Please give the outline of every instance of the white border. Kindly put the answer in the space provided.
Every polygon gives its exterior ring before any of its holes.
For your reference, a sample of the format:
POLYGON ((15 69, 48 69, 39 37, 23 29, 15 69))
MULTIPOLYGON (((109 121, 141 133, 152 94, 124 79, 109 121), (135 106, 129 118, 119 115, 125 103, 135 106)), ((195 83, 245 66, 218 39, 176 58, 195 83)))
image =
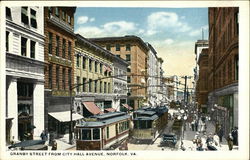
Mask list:
MULTIPOLYGON (((1 117, 0 123, 1 131, 0 136, 4 138, 0 138, 1 144, 1 148, 0 159, 41 159, 92 159, 135 159, 141 160, 146 159, 180 159, 193 160, 208 159, 243 160, 248 159, 249 147, 249 52, 249 2, 247 1, 142 1, 80 1, 64 1, 62 4, 61 1, 41 1, 37 2, 31 1, 5 1, 1 3, 1 9, 0 16, 1 26, 0 30, 1 34, 0 63, 0 86, 1 90, 0 94, 1 100, 0 99, 1 117), (239 140, 240 146, 238 151, 198 152, 184 152, 174 151, 170 152, 164 151, 136 151, 137 156, 111 156, 107 157, 103 156, 100 157, 96 156, 68 156, 66 155, 61 157, 55 156, 30 156, 26 157, 18 156, 10 156, 6 154, 5 147, 5 81, 5 46, 4 42, 5 36, 5 11, 4 13, 5 6, 15 6, 19 5, 40 6, 46 5, 47 6, 55 6, 59 4, 61 6, 97 7, 156 7, 179 8, 212 7, 227 7, 231 6, 240 7, 239 12, 240 29, 239 30, 239 53, 240 57, 239 64, 240 71, 239 72, 239 106, 239 140)), ((71 152, 62 151, 60 153, 68 154, 71 152)), ((101 152, 105 153, 108 151, 98 151, 93 153, 101 152)), ((79 151, 73 151, 70 153, 76 153, 79 151)), ((126 153, 133 153, 133 151, 129 151, 126 153)), ((40 151, 35 153, 45 153, 40 151)))

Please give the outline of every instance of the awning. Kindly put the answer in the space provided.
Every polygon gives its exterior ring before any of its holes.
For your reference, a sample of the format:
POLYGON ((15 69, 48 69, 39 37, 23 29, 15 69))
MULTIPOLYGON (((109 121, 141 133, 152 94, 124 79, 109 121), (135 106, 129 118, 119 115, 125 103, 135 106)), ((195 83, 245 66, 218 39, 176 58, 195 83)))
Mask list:
MULTIPOLYGON (((56 119, 61 122, 69 122, 70 120, 70 111, 64 111, 60 112, 52 112, 48 114, 50 115, 56 119)), ((83 118, 83 116, 77 113, 72 113, 72 121, 75 121, 83 118)))
POLYGON ((123 106, 129 110, 133 110, 134 109, 127 104, 122 104, 123 106))
POLYGON ((94 102, 83 102, 84 105, 86 109, 90 112, 95 115, 97 114, 101 114, 102 113, 99 107, 97 106, 96 106, 94 102))
POLYGON ((113 108, 106 108, 105 111, 111 112, 115 112, 117 110, 113 108))

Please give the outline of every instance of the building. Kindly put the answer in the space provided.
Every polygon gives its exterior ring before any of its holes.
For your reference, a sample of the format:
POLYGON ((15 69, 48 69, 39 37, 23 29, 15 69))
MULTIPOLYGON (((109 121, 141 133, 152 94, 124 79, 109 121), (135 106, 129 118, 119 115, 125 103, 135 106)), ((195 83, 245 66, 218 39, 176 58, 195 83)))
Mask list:
POLYGON ((28 139, 36 139, 40 138, 40 134, 44 129, 44 77, 44 34, 43 7, 27 6, 21 7, 6 7, 6 80, 6 141, 8 145, 11 142, 27 140, 28 139))
POLYGON ((112 149, 112 150, 116 148, 122 144, 126 144, 126 140, 128 139, 129 133, 130 116, 123 112, 109 112, 111 113, 107 113, 100 115, 96 115, 91 117, 84 122, 80 123, 81 124, 76 125, 75 131, 76 147, 77 150, 99 150, 112 149))
MULTIPOLYGON (((58 135, 64 134, 69 132, 71 103, 70 90, 74 83, 74 41, 75 37, 74 30, 74 14, 77 7, 44 7, 44 26, 45 42, 44 59, 46 64, 44 69, 45 77, 45 121, 46 131, 47 129, 51 132, 54 132, 58 135), (61 117, 65 117, 63 121, 61 121, 61 117)), ((77 117, 80 118, 79 114, 77 117)))
MULTIPOLYGON (((196 64, 194 70, 194 90, 196 90, 197 80, 198 82, 199 76, 199 67, 198 63, 199 57, 202 51, 202 49, 210 47, 209 46, 208 40, 203 40, 203 39, 201 40, 197 40, 197 42, 195 44, 195 60, 196 64)), ((196 101, 197 101, 196 97, 194 97, 196 101)))
POLYGON ((209 80, 208 88, 208 92, 209 111, 216 122, 220 123, 224 127, 225 135, 227 135, 234 126, 238 126, 238 74, 239 70, 238 66, 239 56, 239 23, 238 19, 239 13, 239 8, 235 7, 229 7, 227 8, 209 8, 208 14, 209 16, 209 39, 208 62, 208 82, 209 80))
POLYGON ((76 63, 75 68, 75 82, 80 86, 75 88, 76 94, 74 107, 77 112, 85 117, 87 117, 105 112, 119 111, 122 104, 126 104, 127 88, 126 73, 128 62, 114 55, 113 54, 78 34, 76 35, 75 58, 76 63), (117 76, 118 74, 124 76, 117 76))
POLYGON ((199 68, 199 78, 197 82, 196 90, 197 96, 197 100, 199 108, 199 110, 205 113, 207 112, 208 94, 208 48, 206 48, 202 50, 200 55, 199 58, 198 62, 199 68))
POLYGON ((157 84, 159 78, 160 80, 160 75, 157 74, 157 69, 158 69, 156 64, 158 63, 157 54, 157 53, 151 44, 147 43, 146 43, 149 48, 148 57, 148 75, 149 77, 147 81, 147 86, 148 86, 147 90, 148 98, 148 102, 150 105, 151 106, 156 106, 157 96, 157 92, 160 88, 160 86, 161 85, 157 84))
POLYGON ((177 94, 179 85, 178 76, 174 75, 169 77, 165 79, 167 79, 165 82, 165 83, 167 86, 167 97, 169 100, 170 101, 177 101, 177 94))
POLYGON ((127 79, 128 86, 130 90, 130 92, 128 98, 128 105, 132 107, 134 109, 136 109, 142 106, 147 100, 147 96, 146 81, 147 81, 144 77, 144 75, 147 75, 147 66, 148 52, 149 50, 147 46, 142 39, 136 36, 125 36, 123 37, 115 37, 93 38, 89 39, 95 43, 96 43, 112 53, 120 57, 128 62, 130 62, 130 66, 128 67, 127 74, 128 74, 127 79))
POLYGON ((167 93, 167 87, 163 79, 164 79, 163 74, 164 72, 162 66, 163 62, 164 62, 162 58, 158 57, 157 60, 157 77, 160 77, 158 78, 157 79, 157 86, 161 86, 156 89, 158 89, 157 92, 157 97, 156 101, 157 105, 160 105, 161 102, 166 101, 163 99, 166 99, 167 93))

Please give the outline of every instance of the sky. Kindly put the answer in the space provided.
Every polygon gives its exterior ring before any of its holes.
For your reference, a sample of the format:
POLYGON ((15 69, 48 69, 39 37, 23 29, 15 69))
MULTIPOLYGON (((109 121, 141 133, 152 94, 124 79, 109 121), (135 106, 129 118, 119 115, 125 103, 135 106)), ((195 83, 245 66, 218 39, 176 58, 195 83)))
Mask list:
POLYGON ((163 65, 164 75, 167 76, 175 75, 180 76, 193 76, 193 69, 195 65, 195 58, 194 49, 195 43, 198 39, 202 39, 202 29, 203 31, 204 39, 208 39, 208 8, 146 8, 144 7, 140 8, 136 7, 132 8, 104 7, 77 7, 75 15, 75 33, 78 33, 87 38, 117 36, 134 35, 142 38, 144 42, 149 42, 157 52, 158 57, 160 57, 164 60, 163 65))

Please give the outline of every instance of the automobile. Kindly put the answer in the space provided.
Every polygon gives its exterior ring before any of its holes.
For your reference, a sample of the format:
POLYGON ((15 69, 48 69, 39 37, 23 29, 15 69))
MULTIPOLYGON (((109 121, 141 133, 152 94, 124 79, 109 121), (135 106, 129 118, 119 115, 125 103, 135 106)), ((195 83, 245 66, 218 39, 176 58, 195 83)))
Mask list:
POLYGON ((175 147, 175 146, 177 142, 177 135, 173 133, 168 133, 170 134, 163 134, 162 137, 160 144, 161 146, 174 147, 175 147))
POLYGON ((48 148, 48 146, 44 143, 47 141, 39 140, 24 140, 26 141, 22 141, 14 144, 8 147, 11 150, 47 150, 48 148))

